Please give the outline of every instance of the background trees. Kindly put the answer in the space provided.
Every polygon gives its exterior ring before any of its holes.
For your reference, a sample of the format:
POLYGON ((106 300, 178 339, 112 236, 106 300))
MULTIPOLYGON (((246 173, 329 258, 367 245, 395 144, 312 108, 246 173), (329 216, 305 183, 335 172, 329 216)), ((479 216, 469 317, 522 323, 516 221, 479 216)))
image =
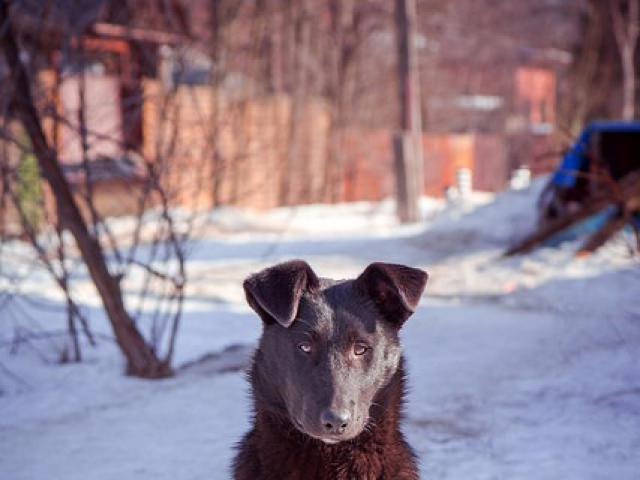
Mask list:
POLYGON ((99 0, 3 2, 2 9, 0 164, 2 171, 0 226, 3 240, 18 237, 31 242, 41 266, 54 278, 66 298, 69 344, 59 356, 66 361, 82 358, 82 343, 96 341, 79 302, 78 278, 87 273, 101 299, 132 374, 150 377, 168 375, 188 279, 185 262, 191 237, 206 223, 206 211, 221 204, 268 208, 280 205, 382 198, 395 193, 392 138, 399 128, 398 119, 423 118, 400 126, 414 129, 416 150, 424 149, 425 159, 416 163, 400 186, 413 183, 414 198, 423 191, 438 195, 452 183, 452 172, 461 167, 451 146, 474 145, 474 175, 499 189, 511 170, 523 164, 534 164, 544 154, 552 159, 584 123, 595 118, 636 118, 637 0, 606 2, 591 0, 552 1, 415 0, 415 32, 403 37, 394 2, 379 0, 237 0, 167 1, 99 0), (410 77, 424 94, 407 103, 396 92, 410 77), (398 37, 413 45, 412 69, 406 68, 398 37), (136 286, 136 295, 123 294, 123 286, 136 286))

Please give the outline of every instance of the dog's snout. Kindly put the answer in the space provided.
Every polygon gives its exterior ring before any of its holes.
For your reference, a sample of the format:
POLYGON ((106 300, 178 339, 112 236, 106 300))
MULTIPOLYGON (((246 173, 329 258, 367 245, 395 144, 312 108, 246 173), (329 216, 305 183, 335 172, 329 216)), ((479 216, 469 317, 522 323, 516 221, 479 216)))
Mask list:
POLYGON ((346 410, 336 410, 326 409, 321 415, 321 422, 326 432, 333 434, 342 434, 346 429, 351 417, 350 413, 346 410))

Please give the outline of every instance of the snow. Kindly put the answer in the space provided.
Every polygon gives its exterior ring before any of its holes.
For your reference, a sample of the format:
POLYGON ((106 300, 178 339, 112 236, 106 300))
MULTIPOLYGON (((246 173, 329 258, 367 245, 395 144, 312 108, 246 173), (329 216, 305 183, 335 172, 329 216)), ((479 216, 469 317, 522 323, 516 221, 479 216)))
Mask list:
MULTIPOLYGON (((576 241, 537 250, 526 256, 502 258, 503 249, 535 225, 535 201, 543 180, 536 180, 529 189, 509 191, 496 196, 478 194, 456 206, 425 198, 421 206, 424 222, 400 227, 393 216, 393 202, 302 206, 257 213, 226 208, 203 214, 203 227, 190 252, 188 300, 176 351, 177 376, 161 381, 139 380, 122 375, 122 362, 95 294, 86 279, 78 278, 84 306, 99 340, 97 349, 84 345, 84 363, 58 365, 55 350, 65 338, 56 336, 11 346, 16 330, 25 329, 65 330, 61 297, 45 274, 25 267, 30 251, 17 241, 0 250, 0 269, 22 279, 20 293, 8 301, 4 295, 13 285, 0 283, 0 478, 9 480, 112 478, 209 480, 228 479, 234 445, 249 427, 249 396, 243 373, 260 332, 260 321, 244 304, 240 281, 249 273, 286 258, 304 257, 319 275, 340 278, 356 275, 372 260, 400 262, 425 268, 431 273, 427 292, 416 314, 407 323, 402 334, 409 371, 409 390, 404 429, 420 460, 424 479, 604 479, 635 480, 640 478, 640 275, 638 260, 629 254, 630 236, 623 233, 591 257, 575 259, 576 241)), ((125 232, 132 219, 114 221, 117 231, 125 232)), ((131 295, 135 284, 124 285, 131 295)))

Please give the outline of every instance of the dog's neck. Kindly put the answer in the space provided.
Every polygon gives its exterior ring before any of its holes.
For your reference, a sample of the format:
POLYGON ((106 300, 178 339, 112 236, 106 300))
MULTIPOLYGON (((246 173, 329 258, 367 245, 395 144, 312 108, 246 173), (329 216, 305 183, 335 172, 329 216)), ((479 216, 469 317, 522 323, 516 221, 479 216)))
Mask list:
POLYGON ((317 449, 318 453, 325 454, 338 454, 345 450, 351 451, 355 448, 365 449, 369 446, 385 444, 399 435, 399 424, 402 414, 405 374, 402 360, 396 371, 389 382, 375 396, 369 411, 370 420, 365 429, 354 439, 330 445, 324 443, 301 432, 292 424, 283 408, 276 405, 269 404, 264 400, 256 399, 255 422, 256 439, 270 439, 268 448, 273 449, 273 439, 278 438, 283 451, 287 452, 300 450, 303 445, 306 452, 317 449))

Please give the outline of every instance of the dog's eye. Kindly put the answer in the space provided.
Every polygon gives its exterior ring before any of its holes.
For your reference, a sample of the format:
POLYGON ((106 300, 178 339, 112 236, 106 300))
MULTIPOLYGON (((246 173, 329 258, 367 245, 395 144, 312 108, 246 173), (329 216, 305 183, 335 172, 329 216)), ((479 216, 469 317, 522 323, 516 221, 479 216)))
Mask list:
POLYGON ((354 346, 354 354, 359 356, 363 355, 368 351, 370 347, 368 345, 361 343, 356 343, 354 346))
POLYGON ((307 354, 311 353, 312 349, 312 347, 310 343, 306 342, 301 342, 303 343, 298 344, 298 349, 307 354))

